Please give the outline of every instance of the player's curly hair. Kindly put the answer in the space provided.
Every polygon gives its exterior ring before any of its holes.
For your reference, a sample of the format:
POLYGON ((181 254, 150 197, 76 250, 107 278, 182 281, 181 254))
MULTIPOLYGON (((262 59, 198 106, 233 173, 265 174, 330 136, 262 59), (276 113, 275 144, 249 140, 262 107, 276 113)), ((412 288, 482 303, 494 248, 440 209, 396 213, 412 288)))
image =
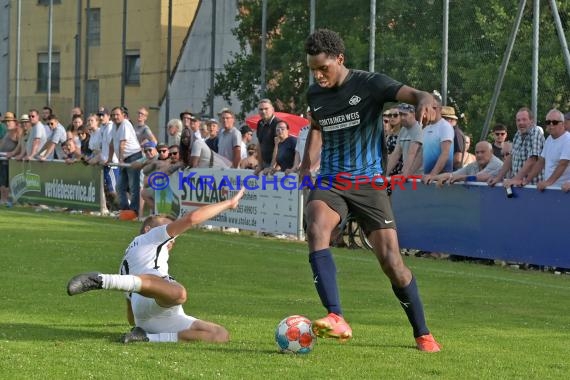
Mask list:
POLYGON ((318 29, 308 37, 305 42, 305 53, 311 55, 317 55, 323 53, 330 57, 336 57, 344 53, 345 49, 344 42, 337 32, 327 29, 318 29))

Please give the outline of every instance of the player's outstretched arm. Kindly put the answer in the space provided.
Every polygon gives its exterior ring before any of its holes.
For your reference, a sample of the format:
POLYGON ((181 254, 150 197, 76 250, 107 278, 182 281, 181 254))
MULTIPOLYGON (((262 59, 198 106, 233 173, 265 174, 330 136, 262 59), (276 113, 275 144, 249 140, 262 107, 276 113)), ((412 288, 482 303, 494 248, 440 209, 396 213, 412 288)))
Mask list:
POLYGON ((167 232, 172 237, 178 236, 195 225, 206 221, 226 210, 231 209, 235 209, 238 205, 240 200, 244 194, 245 188, 243 188, 230 199, 201 207, 189 213, 167 225, 167 232))

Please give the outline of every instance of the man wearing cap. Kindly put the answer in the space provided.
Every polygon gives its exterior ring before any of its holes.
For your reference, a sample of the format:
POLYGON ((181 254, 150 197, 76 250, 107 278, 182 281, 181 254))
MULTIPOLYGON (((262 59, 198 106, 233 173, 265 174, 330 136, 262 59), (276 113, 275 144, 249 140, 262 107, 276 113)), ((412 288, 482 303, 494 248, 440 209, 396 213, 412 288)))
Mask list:
POLYGON ((273 159, 273 153, 275 145, 276 129, 277 123, 282 120, 275 116, 273 106, 271 100, 267 99, 261 99, 258 104, 258 111, 261 118, 260 119, 257 124, 256 134, 258 141, 258 153, 257 157, 260 162, 260 166, 257 171, 270 167, 273 159))
POLYGON ((253 131, 248 125, 244 125, 240 128, 241 136, 242 134, 241 149, 241 159, 240 161, 248 157, 247 150, 247 146, 251 143, 253 136, 253 131))
POLYGON ((407 176, 422 173, 422 129, 419 123, 415 118, 415 106, 403 103, 398 106, 402 127, 399 132, 398 137, 397 144, 393 152, 389 155, 387 169, 386 173, 390 173, 397 164, 401 157, 403 161, 402 175, 407 176))
POLYGON ((222 110, 220 118, 222 125, 222 130, 219 136, 218 146, 219 150, 219 154, 228 159, 232 164, 231 168, 238 168, 241 160, 241 143, 242 139, 240 131, 234 127, 235 119, 233 112, 230 109, 226 108, 222 110))
MULTIPOLYGON (((111 115, 114 124, 113 128, 112 143, 109 148, 110 156, 116 151, 119 164, 129 164, 142 158, 141 147, 136 136, 134 128, 128 119, 127 119, 122 107, 116 107, 111 110, 111 115)), ((141 181, 140 174, 140 170, 128 166, 120 166, 120 175, 118 187, 118 192, 120 207, 121 210, 131 210, 138 214, 139 210, 140 186, 141 181), (130 202, 127 194, 130 193, 130 202)))
POLYGON ((208 120, 206 124, 207 124, 209 136, 205 141, 208 146, 212 150, 217 153, 218 151, 218 142, 219 124, 217 120, 212 118, 208 120))
POLYGON ((453 166, 455 170, 461 168, 463 165, 463 156, 465 153, 465 137, 463 132, 458 126, 458 118, 456 115, 455 108, 450 106, 443 106, 441 110, 442 118, 446 120, 453 127, 454 133, 454 141, 453 162, 453 166))
POLYGON ((180 151, 180 157, 186 166, 190 166, 190 153, 193 141, 194 141, 194 134, 191 128, 193 113, 189 110, 184 110, 180 115, 180 119, 182 122, 182 130, 180 140, 179 153, 180 151))

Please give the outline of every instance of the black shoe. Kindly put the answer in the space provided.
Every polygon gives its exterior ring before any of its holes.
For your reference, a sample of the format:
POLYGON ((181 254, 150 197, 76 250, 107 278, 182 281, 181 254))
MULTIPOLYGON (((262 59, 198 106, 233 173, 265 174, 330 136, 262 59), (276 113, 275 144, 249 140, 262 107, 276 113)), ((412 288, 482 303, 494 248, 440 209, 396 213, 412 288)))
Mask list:
POLYGON ((146 333, 142 328, 136 326, 128 333, 124 334, 121 338, 121 342, 127 344, 127 343, 140 342, 146 342, 150 341, 146 333))
POLYGON ((70 296, 86 292, 92 290, 102 289, 102 279, 99 272, 91 272, 78 275, 72 278, 68 283, 67 288, 67 292, 70 296))

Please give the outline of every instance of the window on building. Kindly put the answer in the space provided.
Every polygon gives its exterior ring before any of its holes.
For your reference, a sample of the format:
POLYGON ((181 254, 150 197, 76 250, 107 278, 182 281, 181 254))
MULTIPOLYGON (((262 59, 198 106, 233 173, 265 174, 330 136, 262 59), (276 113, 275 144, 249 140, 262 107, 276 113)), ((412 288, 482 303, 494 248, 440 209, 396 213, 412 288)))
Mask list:
POLYGON ((126 73, 125 71, 126 83, 124 84, 131 85, 140 85, 140 50, 132 50, 126 52, 126 73))
MULTIPOLYGON (((38 5, 40 5, 49 6, 50 0, 38 0, 38 5)), ((61 0, 52 0, 54 5, 57 4, 61 4, 61 0)))
POLYGON ((87 33, 87 42, 89 47, 98 46, 100 45, 100 32, 101 28, 100 21, 100 8, 92 8, 88 10, 87 15, 88 30, 87 33))
POLYGON ((98 111, 99 103, 99 80, 88 80, 86 86, 86 93, 85 106, 86 114, 95 113, 98 111))
MULTIPOLYGON (((48 53, 38 53, 37 78, 37 92, 48 92, 48 53)), ((59 52, 52 52, 51 69, 51 92, 59 92, 60 88, 60 56, 59 52)))

